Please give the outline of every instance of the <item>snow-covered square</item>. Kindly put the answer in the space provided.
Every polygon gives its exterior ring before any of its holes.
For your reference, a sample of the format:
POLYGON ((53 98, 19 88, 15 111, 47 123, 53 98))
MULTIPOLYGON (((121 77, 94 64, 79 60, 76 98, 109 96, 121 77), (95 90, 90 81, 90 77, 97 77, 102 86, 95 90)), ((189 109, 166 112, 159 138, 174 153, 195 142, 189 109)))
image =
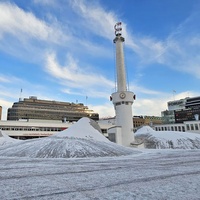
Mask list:
MULTIPOLYGON (((143 200, 180 199, 199 199, 200 195, 200 168, 200 150, 188 145, 186 149, 180 149, 176 148, 176 143, 174 140, 174 149, 169 149, 167 138, 171 141, 170 134, 163 139, 156 137, 156 133, 148 127, 144 127, 138 131, 137 135, 143 138, 146 142, 149 137, 150 142, 155 141, 159 148, 163 147, 166 143, 165 149, 141 149, 124 147, 110 142, 99 133, 96 126, 87 118, 81 120, 69 129, 51 137, 22 141, 12 139, 2 133, 0 139, 1 144, 0 153, 0 199, 4 200, 29 199, 43 200, 78 199, 88 200, 93 199, 143 200), (74 133, 72 138, 71 132, 74 133)), ((181 137, 185 144, 189 136, 185 132, 185 138, 181 137)), ((196 138, 193 134, 193 141, 196 138)))

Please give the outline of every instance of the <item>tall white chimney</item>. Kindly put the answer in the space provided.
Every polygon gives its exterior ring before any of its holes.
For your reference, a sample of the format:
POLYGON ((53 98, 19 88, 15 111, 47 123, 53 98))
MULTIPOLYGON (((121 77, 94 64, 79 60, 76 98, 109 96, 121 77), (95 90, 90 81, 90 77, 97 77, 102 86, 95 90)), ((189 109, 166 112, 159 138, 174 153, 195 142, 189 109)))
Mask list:
MULTIPOLYGON (((122 33, 121 22, 118 22, 115 26, 115 39, 112 41, 115 43, 116 49, 116 61, 117 83, 117 91, 111 95, 111 98, 114 105, 116 116, 116 125, 115 132, 116 142, 124 146, 130 146, 130 143, 134 141, 133 125, 132 110, 132 106, 134 99, 134 93, 130 91, 127 91, 126 73, 125 68, 124 60, 123 43, 126 40, 122 37, 122 33)), ((112 130, 109 131, 112 132, 112 130)))

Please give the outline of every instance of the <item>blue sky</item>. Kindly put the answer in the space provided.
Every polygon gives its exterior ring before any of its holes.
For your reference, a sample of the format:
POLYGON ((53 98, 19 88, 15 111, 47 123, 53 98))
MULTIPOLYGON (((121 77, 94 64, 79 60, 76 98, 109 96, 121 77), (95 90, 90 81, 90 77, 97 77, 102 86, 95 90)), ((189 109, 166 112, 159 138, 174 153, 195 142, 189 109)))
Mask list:
POLYGON ((108 97, 115 91, 115 58, 113 41, 114 37, 114 24, 121 20, 123 29, 122 33, 125 38, 124 50, 126 67, 128 74, 129 89, 136 94, 136 100, 133 105, 133 115, 153 115, 160 116, 161 111, 167 109, 167 102, 176 99, 195 96, 200 96, 200 10, 200 4, 199 0, 116 0, 28 0, 0 0, 0 104, 3 108, 3 119, 6 119, 7 108, 11 107, 13 103, 19 100, 21 87, 23 91, 21 97, 26 98, 30 96, 36 96, 40 99, 46 99, 70 102, 77 102, 86 104, 102 117, 114 116, 114 108, 108 97), (177 92, 173 96, 173 90, 177 92))

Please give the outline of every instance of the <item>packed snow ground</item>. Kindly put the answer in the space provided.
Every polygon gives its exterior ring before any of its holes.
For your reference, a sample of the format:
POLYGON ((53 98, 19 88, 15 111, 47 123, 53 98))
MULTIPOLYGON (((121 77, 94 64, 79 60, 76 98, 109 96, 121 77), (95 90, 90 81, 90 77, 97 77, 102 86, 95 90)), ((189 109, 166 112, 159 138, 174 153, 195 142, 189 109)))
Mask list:
POLYGON ((97 124, 87 118, 84 118, 66 130, 50 137, 24 141, 14 140, 2 132, 0 134, 0 199, 5 200, 24 200, 28 199, 41 200, 58 200, 62 199, 83 200, 97 199, 108 200, 175 200, 179 199, 184 200, 193 200, 200 199, 200 158, 199 141, 200 135, 191 133, 173 132, 155 132, 149 127, 144 127, 140 129, 135 133, 136 137, 143 140, 146 147, 153 148, 175 148, 173 149, 145 149, 141 150, 126 148, 108 141, 101 133, 97 124))
POLYGON ((143 153, 117 157, 79 158, 64 159, 58 158, 54 159, 46 158, 22 158, 0 157, 0 199, 5 200, 50 200, 59 200, 63 199, 72 200, 88 200, 92 199, 101 200, 180 200, 195 200, 200 199, 200 150, 143 150, 143 153))
POLYGON ((143 141, 144 145, 145 148, 152 149, 200 149, 200 134, 194 133, 185 132, 173 131, 155 131, 150 127, 148 126, 144 126, 138 130, 135 134, 135 138, 140 140, 143 141))

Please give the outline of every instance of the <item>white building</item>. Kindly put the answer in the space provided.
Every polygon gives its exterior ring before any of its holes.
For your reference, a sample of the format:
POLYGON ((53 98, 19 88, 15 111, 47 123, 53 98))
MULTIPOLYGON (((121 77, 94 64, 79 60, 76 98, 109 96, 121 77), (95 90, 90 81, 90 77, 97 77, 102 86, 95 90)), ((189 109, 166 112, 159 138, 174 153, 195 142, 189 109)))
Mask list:
POLYGON ((195 120, 197 121, 185 121, 182 123, 168 124, 156 125, 152 128, 155 130, 158 131, 174 131, 187 132, 196 133, 200 134, 200 120, 195 120))

